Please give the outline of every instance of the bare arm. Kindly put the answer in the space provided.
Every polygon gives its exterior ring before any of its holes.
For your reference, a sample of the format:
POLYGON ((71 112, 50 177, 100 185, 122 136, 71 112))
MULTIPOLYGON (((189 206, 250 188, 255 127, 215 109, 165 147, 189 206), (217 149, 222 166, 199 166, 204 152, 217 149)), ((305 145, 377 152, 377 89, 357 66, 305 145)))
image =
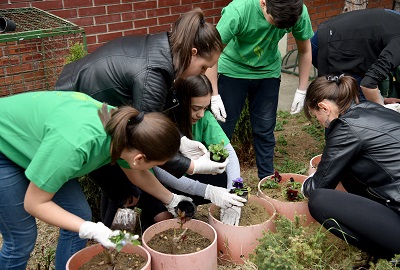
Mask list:
POLYGON ((378 88, 369 88, 362 86, 360 86, 363 93, 366 99, 373 102, 383 105, 384 105, 383 99, 378 88))
POLYGON ((297 48, 298 48, 299 64, 299 84, 298 89, 301 90, 306 90, 308 86, 308 82, 310 71, 312 64, 311 62, 312 58, 311 47, 311 43, 309 39, 307 40, 296 40, 297 48))
POLYGON ((31 182, 28 187, 27 191, 25 195, 24 206, 26 211, 33 216, 49 224, 68 230, 75 232, 79 232, 79 230, 84 220, 77 216, 65 210, 52 201, 54 194, 44 191, 39 188, 33 183, 31 182))

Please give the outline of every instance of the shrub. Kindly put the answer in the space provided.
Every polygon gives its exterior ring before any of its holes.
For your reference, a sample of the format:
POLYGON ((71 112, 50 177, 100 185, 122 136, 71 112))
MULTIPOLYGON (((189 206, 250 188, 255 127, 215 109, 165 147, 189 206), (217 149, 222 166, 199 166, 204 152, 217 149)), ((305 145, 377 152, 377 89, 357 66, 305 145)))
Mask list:
POLYGON ((65 64, 67 64, 77 60, 83 57, 87 54, 87 51, 84 45, 85 44, 79 43, 81 42, 76 42, 70 47, 69 51, 69 55, 67 56, 65 60, 65 64))

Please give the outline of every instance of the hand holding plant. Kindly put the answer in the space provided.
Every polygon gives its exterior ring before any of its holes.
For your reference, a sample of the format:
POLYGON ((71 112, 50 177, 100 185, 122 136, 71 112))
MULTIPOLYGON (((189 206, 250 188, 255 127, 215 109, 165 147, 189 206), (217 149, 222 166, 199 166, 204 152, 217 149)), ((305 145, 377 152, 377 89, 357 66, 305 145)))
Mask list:
POLYGON ((224 142, 222 139, 221 142, 218 144, 210 144, 208 148, 211 154, 211 159, 217 162, 223 162, 229 155, 228 151, 225 148, 224 142))

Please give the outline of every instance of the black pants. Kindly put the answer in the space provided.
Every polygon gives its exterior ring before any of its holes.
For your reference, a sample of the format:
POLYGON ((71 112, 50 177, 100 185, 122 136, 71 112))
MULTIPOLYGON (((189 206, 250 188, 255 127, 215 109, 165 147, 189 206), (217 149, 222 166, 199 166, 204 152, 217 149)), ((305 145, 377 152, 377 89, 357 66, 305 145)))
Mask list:
POLYGON ((327 229, 334 228, 329 231, 342 239, 346 238, 349 243, 366 252, 379 258, 391 259, 396 254, 400 254, 400 212, 395 211, 384 205, 364 197, 346 192, 328 189, 316 189, 309 198, 309 209, 312 216, 327 229))

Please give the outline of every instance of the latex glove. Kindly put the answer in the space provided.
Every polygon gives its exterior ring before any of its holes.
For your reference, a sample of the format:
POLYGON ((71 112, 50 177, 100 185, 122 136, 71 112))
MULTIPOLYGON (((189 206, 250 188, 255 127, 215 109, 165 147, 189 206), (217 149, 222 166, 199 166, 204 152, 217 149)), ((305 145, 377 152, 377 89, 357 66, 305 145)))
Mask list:
POLYGON ((200 142, 188 139, 185 135, 181 139, 180 146, 180 150, 181 154, 190 159, 195 160, 199 159, 202 156, 206 153, 207 153, 207 148, 200 142))
POLYGON ((172 193, 173 194, 173 198, 171 199, 170 203, 165 205, 168 211, 169 212, 175 217, 177 217, 177 214, 175 209, 179 202, 185 200, 189 201, 193 201, 190 197, 182 196, 184 195, 179 195, 172 193))
POLYGON ((296 114, 300 112, 303 109, 305 96, 306 94, 306 90, 301 90, 297 89, 295 93, 294 99, 291 108, 291 114, 296 114))
POLYGON ((384 105, 383 106, 389 109, 391 109, 395 111, 400 112, 400 104, 396 103, 392 104, 388 104, 384 105))
POLYGON ((312 176, 316 173, 314 172, 310 174, 303 182, 301 188, 301 195, 302 193, 303 197, 306 197, 304 193, 304 185, 306 182, 307 181, 312 177, 314 177, 312 176))
POLYGON ((237 206, 243 206, 244 204, 247 200, 235 194, 231 194, 227 189, 220 187, 209 185, 207 185, 205 192, 205 196, 204 198, 209 200, 214 204, 219 207, 224 208, 230 207, 234 205, 237 206))
POLYGON ((212 161, 210 158, 210 152, 205 153, 203 156, 196 160, 193 160, 194 164, 193 174, 213 174, 213 175, 222 173, 224 172, 229 161, 228 157, 223 163, 212 161))
POLYGON ((88 221, 85 221, 81 226, 79 230, 79 236, 80 238, 89 239, 93 239, 97 241, 106 248, 115 248, 115 244, 109 240, 110 237, 118 235, 120 231, 119 230, 115 230, 113 231, 107 227, 101 222, 96 223, 88 221))
POLYGON ((211 98, 211 111, 213 112, 214 116, 218 121, 225 122, 227 117, 224 105, 220 95, 213 95, 211 98))
POLYGON ((225 224, 234 226, 238 226, 239 224, 241 213, 241 207, 233 206, 232 207, 226 208, 221 208, 221 212, 220 217, 221 222, 225 224))

